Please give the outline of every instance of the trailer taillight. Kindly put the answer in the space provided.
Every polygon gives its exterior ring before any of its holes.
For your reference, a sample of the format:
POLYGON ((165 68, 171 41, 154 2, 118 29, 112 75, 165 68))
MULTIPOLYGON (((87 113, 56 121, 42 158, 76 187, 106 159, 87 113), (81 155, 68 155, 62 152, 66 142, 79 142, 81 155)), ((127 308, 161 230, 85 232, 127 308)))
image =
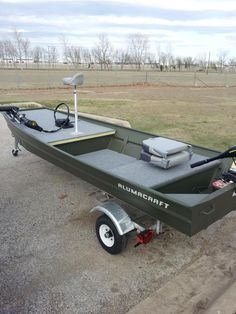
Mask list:
POLYGON ((135 246, 136 247, 142 244, 146 244, 150 242, 153 238, 155 235, 155 231, 150 229, 146 229, 144 230, 139 233, 138 232, 137 238, 137 242, 135 246))

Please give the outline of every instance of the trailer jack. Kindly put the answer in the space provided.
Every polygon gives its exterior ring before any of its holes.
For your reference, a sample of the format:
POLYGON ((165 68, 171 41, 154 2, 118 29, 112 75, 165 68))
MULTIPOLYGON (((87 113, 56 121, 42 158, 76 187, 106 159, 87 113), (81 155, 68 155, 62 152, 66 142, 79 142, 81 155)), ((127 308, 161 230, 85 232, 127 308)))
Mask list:
POLYGON ((18 156, 18 152, 21 151, 20 147, 19 146, 19 142, 15 137, 15 142, 14 149, 12 149, 12 154, 15 158, 16 157, 18 156))

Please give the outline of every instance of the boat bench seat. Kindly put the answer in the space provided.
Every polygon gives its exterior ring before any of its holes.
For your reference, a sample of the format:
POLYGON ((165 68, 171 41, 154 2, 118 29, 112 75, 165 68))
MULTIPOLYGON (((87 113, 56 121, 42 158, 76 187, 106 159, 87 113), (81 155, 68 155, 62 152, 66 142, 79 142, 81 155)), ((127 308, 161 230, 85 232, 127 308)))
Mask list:
MULTIPOLYGON (((179 165, 174 167, 170 169, 164 169, 156 167, 146 162, 141 160, 137 160, 136 158, 107 149, 97 151, 88 153, 81 155, 76 156, 76 160, 77 159, 89 165, 106 172, 121 178, 132 183, 142 185, 149 188, 154 187, 160 187, 166 185, 174 180, 178 180, 203 171, 205 169, 209 169, 218 165, 220 161, 216 161, 202 166, 197 168, 190 168, 190 161, 179 165)), ((205 159, 205 157, 197 154, 193 154, 191 161, 193 163, 205 159)))

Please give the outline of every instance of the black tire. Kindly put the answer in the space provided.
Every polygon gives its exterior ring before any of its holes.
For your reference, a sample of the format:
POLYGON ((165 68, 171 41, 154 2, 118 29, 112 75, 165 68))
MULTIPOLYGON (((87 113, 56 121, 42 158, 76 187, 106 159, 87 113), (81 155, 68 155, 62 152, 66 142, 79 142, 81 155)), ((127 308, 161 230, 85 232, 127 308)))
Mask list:
POLYGON ((99 241, 102 247, 109 253, 113 255, 118 254, 126 247, 127 241, 127 237, 126 235, 122 235, 122 236, 118 233, 117 229, 112 221, 108 216, 104 214, 97 219, 96 224, 96 234, 99 241), (110 239, 110 244, 109 242, 110 239))
POLYGON ((15 157, 19 156, 18 155, 18 150, 17 149, 13 149, 12 151, 12 155, 15 157))

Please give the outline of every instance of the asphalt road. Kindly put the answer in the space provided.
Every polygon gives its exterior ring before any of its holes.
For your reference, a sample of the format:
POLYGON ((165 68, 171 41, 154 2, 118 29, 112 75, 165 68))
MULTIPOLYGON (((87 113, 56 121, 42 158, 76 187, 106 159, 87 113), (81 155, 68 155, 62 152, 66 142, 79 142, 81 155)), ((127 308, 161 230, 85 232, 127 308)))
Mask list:
MULTIPOLYGON (((206 276, 215 275, 222 283, 222 278, 232 279, 232 274, 235 269, 236 250, 235 211, 204 231, 191 238, 172 230, 145 246, 134 247, 136 240, 134 234, 130 236, 127 249, 117 256, 111 256, 102 249, 96 238, 94 227, 97 216, 88 212, 97 202, 97 188, 22 149, 18 157, 13 157, 11 153, 14 141, 2 117, 0 117, 0 140, 1 144, 0 165, 0 301, 0 313, 115 313, 125 313, 140 302, 164 286, 184 270, 198 261, 205 263, 204 256, 211 256, 211 262, 204 271, 206 276), (213 271, 217 268, 216 275, 213 271)), ((191 278, 191 272, 185 288, 194 280, 200 288, 205 276, 191 278)), ((193 299, 198 302, 196 290, 193 299)), ((166 313, 171 313, 166 306, 166 313)))

